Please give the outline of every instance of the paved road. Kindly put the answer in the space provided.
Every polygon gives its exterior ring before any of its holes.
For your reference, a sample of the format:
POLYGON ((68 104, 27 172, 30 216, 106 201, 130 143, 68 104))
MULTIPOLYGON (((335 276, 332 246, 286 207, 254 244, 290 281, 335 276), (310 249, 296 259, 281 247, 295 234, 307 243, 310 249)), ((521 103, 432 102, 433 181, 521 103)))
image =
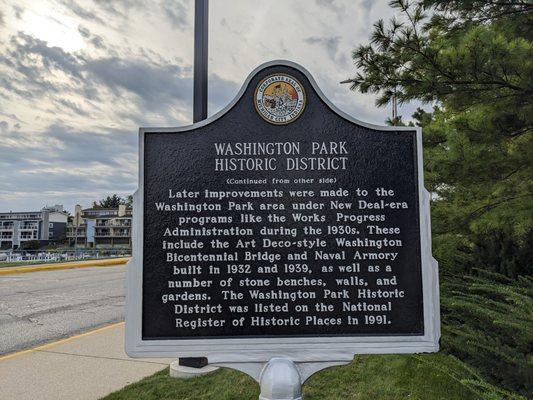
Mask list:
POLYGON ((36 272, 17 275, 0 276, 0 355, 23 349, 65 337, 109 323, 123 320, 125 295, 124 285, 126 268, 122 266, 86 268, 66 270, 36 272))

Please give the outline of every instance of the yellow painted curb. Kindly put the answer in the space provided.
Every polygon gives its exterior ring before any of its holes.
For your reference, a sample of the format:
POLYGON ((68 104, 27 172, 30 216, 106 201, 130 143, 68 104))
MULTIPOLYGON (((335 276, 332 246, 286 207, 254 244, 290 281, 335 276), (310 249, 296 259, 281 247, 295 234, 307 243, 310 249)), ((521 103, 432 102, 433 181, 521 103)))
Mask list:
POLYGON ((53 342, 42 345, 2 356, 0 356, 0 361, 6 360, 26 354, 38 351, 42 351, 60 344, 97 333, 119 326, 126 324, 122 321, 86 332, 53 342))
POLYGON ((122 258, 118 258, 84 261, 63 263, 51 264, 46 264, 22 267, 12 267, 0 268, 0 276, 3 275, 17 274, 50 270, 60 270, 80 268, 97 267, 111 266, 125 264, 129 261, 130 257, 126 257, 122 258))

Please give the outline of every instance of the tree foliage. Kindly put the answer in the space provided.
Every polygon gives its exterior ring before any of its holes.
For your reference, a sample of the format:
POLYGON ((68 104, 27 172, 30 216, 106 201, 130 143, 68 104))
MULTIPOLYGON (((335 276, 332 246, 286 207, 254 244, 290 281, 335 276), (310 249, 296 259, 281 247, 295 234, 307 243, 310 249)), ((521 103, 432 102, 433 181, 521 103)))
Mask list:
POLYGON ((533 304, 530 299, 533 294, 533 279, 522 277, 514 281, 502 275, 475 269, 475 276, 456 276, 445 274, 441 288, 442 336, 441 345, 443 350, 454 355, 483 373, 491 382, 525 395, 533 394, 533 369, 530 358, 533 345, 533 304))
POLYGON ((533 122, 532 87, 533 71, 533 7, 529 2, 509 0, 423 0, 412 2, 396 0, 389 3, 398 10, 398 16, 387 23, 381 20, 375 24, 370 44, 358 47, 353 54, 358 71, 351 81, 353 90, 378 94, 377 104, 384 107, 394 97, 401 103, 415 100, 434 105, 431 112, 420 109, 413 115, 416 124, 422 126, 424 136, 426 185, 433 197, 432 212, 436 250, 444 267, 469 271, 480 265, 512 277, 531 273, 530 241, 532 236, 533 193, 533 144, 531 139, 533 122))
POLYGON ((105 197, 106 198, 101 199, 98 203, 94 202, 93 206, 97 208, 118 208, 120 204, 121 205, 128 205, 129 198, 123 198, 117 194, 113 194, 113 195, 105 197))
MULTIPOLYGON (((386 23, 380 19, 374 26, 370 44, 357 47, 353 54, 357 71, 351 81, 353 90, 377 94, 377 106, 385 106, 394 99, 400 103, 417 101, 430 106, 431 111, 418 109, 410 123, 423 127, 425 183, 432 196, 432 220, 434 255, 441 267, 442 347, 480 374, 480 378, 465 383, 478 389, 486 398, 501 399, 518 398, 519 394, 533 399, 532 331, 533 327, 532 245, 533 241, 533 143, 532 139, 533 103, 533 3, 523 0, 394 0, 389 4, 397 10, 397 16, 386 23)), ((388 124, 399 125, 405 124, 399 116, 388 124)))

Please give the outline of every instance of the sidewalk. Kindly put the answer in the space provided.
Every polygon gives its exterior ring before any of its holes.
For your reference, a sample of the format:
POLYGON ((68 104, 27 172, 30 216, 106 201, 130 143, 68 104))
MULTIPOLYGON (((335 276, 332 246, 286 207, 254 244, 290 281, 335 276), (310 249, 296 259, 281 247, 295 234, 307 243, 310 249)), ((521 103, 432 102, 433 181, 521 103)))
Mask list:
POLYGON ((16 353, 0 356, 0 399, 38 400, 95 400, 167 367, 172 359, 131 359, 124 353, 124 322, 91 331, 62 340, 16 353))

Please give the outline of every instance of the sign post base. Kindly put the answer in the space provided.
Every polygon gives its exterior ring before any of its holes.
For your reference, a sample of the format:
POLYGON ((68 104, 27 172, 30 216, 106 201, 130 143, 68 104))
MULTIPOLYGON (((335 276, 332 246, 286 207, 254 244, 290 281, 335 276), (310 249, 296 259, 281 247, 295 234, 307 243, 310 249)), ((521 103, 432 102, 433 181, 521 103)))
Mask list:
POLYGON ((310 377, 317 372, 330 367, 346 365, 353 361, 353 356, 349 356, 342 360, 336 361, 306 361, 294 362, 289 357, 280 356, 272 357, 267 363, 259 362, 229 362, 215 363, 210 365, 237 370, 247 374, 259 383, 260 387, 260 395, 259 400, 303 400, 302 387, 303 383, 310 377))
POLYGON ((180 365, 179 361, 173 361, 170 365, 170 376, 174 378, 188 379, 206 375, 214 372, 220 368, 210 365, 199 368, 191 367, 180 365))
POLYGON ((299 372, 295 364, 290 360, 286 358, 272 358, 264 367, 260 375, 260 393, 259 400, 303 400, 302 393, 302 380, 299 372))

